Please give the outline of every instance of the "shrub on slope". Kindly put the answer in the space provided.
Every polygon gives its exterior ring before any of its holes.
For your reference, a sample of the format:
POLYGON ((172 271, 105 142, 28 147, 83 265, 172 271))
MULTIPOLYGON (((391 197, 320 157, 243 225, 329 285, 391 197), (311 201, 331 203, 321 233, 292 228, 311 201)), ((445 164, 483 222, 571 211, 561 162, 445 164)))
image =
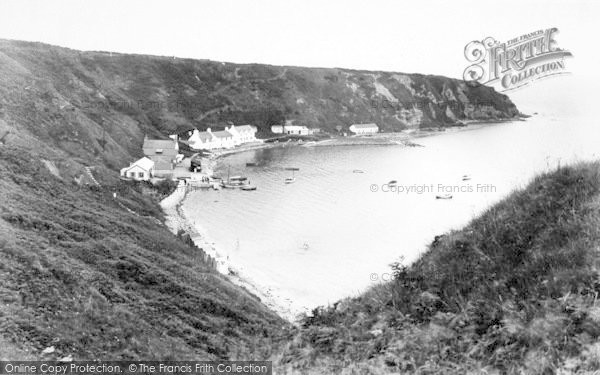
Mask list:
POLYGON ((600 363, 596 342, 600 333, 600 308, 596 302, 600 286, 598 279, 598 251, 600 247, 600 171, 598 163, 562 168, 536 178, 524 190, 516 192, 474 220, 462 230, 449 233, 436 239, 422 257, 410 266, 394 264, 395 281, 372 288, 360 297, 316 310, 312 316, 306 318, 294 341, 288 345, 280 361, 282 368, 304 368, 315 374, 322 370, 369 373, 464 373, 469 371, 547 373, 559 371, 598 370, 600 363))
POLYGON ((29 348, 37 353, 48 346, 56 346, 56 356, 73 355, 75 359, 155 359, 266 358, 284 323, 249 294, 231 284, 205 264, 198 252, 173 236, 157 219, 161 214, 156 203, 133 187, 126 185, 120 186, 117 199, 113 199, 112 188, 89 189, 83 188, 52 175, 37 157, 22 150, 0 146, 0 301, 0 332, 4 339, 17 347, 29 348))

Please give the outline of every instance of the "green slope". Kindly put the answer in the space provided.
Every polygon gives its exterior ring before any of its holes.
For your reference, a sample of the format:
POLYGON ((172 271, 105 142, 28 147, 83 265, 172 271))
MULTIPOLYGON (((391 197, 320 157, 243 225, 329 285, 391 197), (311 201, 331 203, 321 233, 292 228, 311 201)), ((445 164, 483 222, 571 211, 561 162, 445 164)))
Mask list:
POLYGON ((158 220, 162 215, 154 199, 135 186, 124 184, 108 188, 90 189, 53 175, 39 158, 21 149, 0 145, 0 301, 0 332, 3 339, 18 348, 28 349, 40 359, 40 351, 49 346, 56 346, 55 357, 71 355, 76 359, 102 359, 265 358, 287 325, 260 303, 257 298, 234 286, 205 264, 200 252, 172 235, 158 220), (111 191, 116 188, 120 192, 116 200, 111 191))
POLYGON ((331 132, 356 122, 377 122, 384 130, 455 125, 457 120, 494 120, 518 117, 516 106, 505 96, 485 87, 471 88, 459 80, 414 74, 221 63, 212 61, 78 51, 36 43, 0 40, 0 275, 0 343, 0 357, 26 352, 35 358, 47 345, 58 348, 53 357, 73 354, 75 359, 122 358, 268 358, 287 334, 288 326, 250 295, 211 270, 193 248, 171 235, 163 225, 155 195, 138 186, 124 184, 117 179, 117 171, 140 155, 144 135, 164 138, 170 133, 225 124, 229 121, 256 124, 265 135, 270 125, 290 119, 331 132), (84 167, 90 167, 104 187, 97 189, 80 188, 74 181, 85 175, 84 167), (117 201, 111 195, 116 187, 120 191, 117 201))
POLYGON ((269 132, 271 124, 280 124, 286 119, 332 132, 339 126, 345 129, 352 123, 375 122, 388 131, 424 127, 453 125, 458 120, 476 119, 491 120, 512 118, 518 115, 518 110, 508 97, 486 87, 472 88, 461 81, 438 76, 384 72, 372 72, 341 69, 286 67, 253 64, 245 65, 201 60, 77 51, 38 43, 0 40, 0 132, 11 127, 16 135, 7 137, 10 142, 48 151, 61 149, 71 158, 94 159, 113 169, 126 165, 133 156, 139 156, 143 135, 162 137, 175 132, 185 132, 193 127, 224 126, 230 121, 238 124, 249 123, 256 125, 263 134, 269 132))
POLYGON ((598 274, 600 242, 600 171, 598 163, 562 168, 536 178, 526 189, 516 192, 474 220, 463 229, 438 237, 420 259, 408 267, 396 263, 394 281, 373 288, 359 298, 343 301, 330 308, 315 310, 315 316, 307 319, 280 359, 281 368, 305 369, 310 373, 339 373, 343 367, 347 373, 457 373, 525 373, 540 374, 577 371, 597 371, 600 367, 600 307, 597 302, 600 285, 598 274))

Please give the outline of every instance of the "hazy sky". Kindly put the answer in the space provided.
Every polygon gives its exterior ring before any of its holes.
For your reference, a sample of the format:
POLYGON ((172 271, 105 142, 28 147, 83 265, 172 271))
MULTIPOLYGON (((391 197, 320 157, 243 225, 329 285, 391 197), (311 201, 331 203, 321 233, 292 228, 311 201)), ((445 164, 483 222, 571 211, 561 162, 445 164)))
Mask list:
POLYGON ((549 78, 557 85, 576 81, 575 88, 599 77, 600 57, 596 43, 600 13, 600 1, 558 1, 554 0, 518 1, 363 1, 267 0, 239 1, 230 0, 194 1, 48 1, 0 0, 0 38, 37 41, 84 50, 99 50, 198 58, 244 63, 255 62, 282 65, 337 67, 437 74, 460 78, 467 64, 462 51, 468 42, 491 36, 503 41, 540 29, 557 27, 560 31, 556 39, 560 47, 570 50, 576 56, 566 62, 574 77, 549 78))

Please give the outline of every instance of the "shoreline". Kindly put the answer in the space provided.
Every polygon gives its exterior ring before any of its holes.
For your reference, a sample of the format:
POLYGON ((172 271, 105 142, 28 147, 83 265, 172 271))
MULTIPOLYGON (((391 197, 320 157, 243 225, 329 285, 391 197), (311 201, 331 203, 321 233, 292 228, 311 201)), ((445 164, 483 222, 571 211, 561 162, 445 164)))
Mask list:
MULTIPOLYGON (((217 272, 226 277, 235 284, 243 288, 256 297, 266 306, 284 319, 294 324, 298 322, 300 314, 309 314, 309 308, 294 305, 293 301, 280 295, 274 288, 266 285, 261 285, 249 275, 246 274, 241 266, 232 264, 226 254, 220 253, 214 241, 212 241, 201 223, 189 220, 186 216, 183 207, 188 191, 187 185, 180 182, 175 191, 159 203, 165 214, 165 224, 173 234, 177 235, 179 230, 185 231, 190 237, 195 245, 215 260, 217 272)), ((405 147, 425 147, 411 140, 425 137, 450 133, 477 129, 487 125, 506 123, 511 121, 495 121, 493 122, 479 122, 442 130, 416 130, 412 132, 392 133, 382 133, 366 136, 357 136, 337 137, 311 142, 260 143, 214 153, 214 160, 217 161, 231 155, 261 149, 292 146, 297 147, 324 147, 394 145, 399 145, 405 147)), ((523 121, 522 119, 516 119, 512 121, 523 121)))
POLYGON ((228 156, 245 152, 263 149, 292 146, 301 147, 363 146, 367 145, 372 146, 400 145, 407 147, 424 147, 421 145, 411 141, 417 139, 432 136, 464 131, 475 130, 482 127, 520 121, 526 121, 527 117, 517 117, 509 119, 481 120, 463 120, 463 124, 448 127, 436 128, 428 128, 397 132, 386 132, 369 135, 334 136, 316 141, 290 141, 278 143, 272 142, 263 142, 255 144, 251 144, 246 147, 242 146, 237 148, 213 152, 213 159, 217 161, 228 156))
POLYGON ((186 185, 181 182, 174 192, 159 203, 165 214, 165 224, 172 233, 176 235, 181 230, 188 234, 196 246, 201 249, 215 261, 217 272, 226 277, 234 284, 243 288, 260 300, 260 302, 284 319, 292 323, 296 323, 300 314, 308 312, 307 310, 293 305, 293 302, 278 295, 273 289, 263 285, 259 285, 248 276, 244 274, 244 271, 230 262, 227 256, 219 252, 214 242, 212 242, 201 225, 194 221, 189 220, 186 216, 183 208, 183 204, 188 192, 186 185))

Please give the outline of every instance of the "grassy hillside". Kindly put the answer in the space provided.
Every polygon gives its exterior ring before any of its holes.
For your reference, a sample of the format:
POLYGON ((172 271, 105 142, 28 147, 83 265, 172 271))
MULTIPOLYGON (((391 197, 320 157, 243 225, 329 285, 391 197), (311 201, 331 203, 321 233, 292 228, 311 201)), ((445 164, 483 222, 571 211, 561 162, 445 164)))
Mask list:
POLYGON ((76 359, 107 359, 260 358, 268 357, 272 346, 283 332, 284 322, 264 307, 256 298, 231 284, 205 264, 200 252, 172 235, 158 220, 162 215, 154 199, 142 192, 139 186, 127 185, 93 189, 79 186, 67 178, 53 174, 39 158, 26 151, 8 146, 0 146, 0 285, 0 343, 0 358, 13 359, 24 358, 21 353, 28 351, 32 358, 40 358, 41 349, 55 345, 54 358, 71 355, 76 359), (112 194, 114 190, 119 191, 116 200, 112 194), (18 352, 18 358, 7 356, 18 352))
MULTIPOLYGON (((512 118, 519 113, 509 98, 485 87, 472 88, 459 81, 442 77, 413 74, 235 64, 173 58, 76 51, 37 43, 0 40, 0 269, 0 359, 39 358, 42 348, 54 346, 53 359, 72 354, 75 359, 122 358, 159 359, 268 358, 288 334, 288 326, 253 297, 214 272, 195 249, 170 234, 163 224, 155 191, 120 182, 116 171, 141 155, 143 136, 162 137, 196 127, 225 125, 228 121, 256 124, 262 132, 287 119, 333 132, 355 122, 376 122, 387 131, 434 126, 451 126, 464 119, 490 120, 512 118), (74 182, 86 178, 85 167, 89 167, 103 187, 90 189, 74 182)), ((408 311, 379 306, 379 311, 369 304, 370 295, 380 295, 395 304, 413 298, 384 286, 366 296, 361 304, 349 304, 347 316, 330 309, 317 315, 290 345, 285 357, 301 367, 317 354, 335 361, 351 358, 363 362, 371 344, 389 351, 390 345, 352 339, 337 346, 339 335, 359 329, 338 330, 327 325, 334 322, 349 324, 359 312, 368 321, 385 316, 408 316, 408 311), (310 332, 315 332, 314 347, 303 345, 310 332)), ((409 316, 406 321, 418 328, 433 318, 426 314, 416 320, 409 316)), ((446 314, 456 313, 456 305, 448 303, 446 314)), ((386 368, 402 368, 403 362, 394 362, 386 368)))
POLYGON ((438 76, 339 69, 284 67, 253 64, 245 65, 202 60, 78 51, 36 43, 0 40, 0 136, 8 129, 14 133, 6 138, 9 143, 50 153, 60 149, 75 161, 88 161, 117 170, 139 154, 144 134, 161 138, 176 132, 185 132, 193 127, 224 126, 230 121, 238 124, 249 123, 256 125, 262 133, 268 132, 271 124, 280 124, 286 119, 332 132, 339 126, 346 130, 351 123, 375 122, 388 131, 424 127, 454 125, 458 119, 504 119, 518 116, 518 111, 508 97, 484 86, 473 88, 460 81, 438 76))
POLYGON ((410 266, 394 265, 395 281, 374 287, 359 298, 343 301, 330 308, 315 310, 315 316, 307 318, 293 341, 288 344, 281 360, 281 368, 307 370, 311 373, 457 373, 520 373, 547 374, 559 372, 596 371, 600 369, 600 306, 597 299, 600 288, 598 274, 600 243, 600 164, 594 163, 559 169, 536 178, 525 190, 516 192, 474 220, 463 229, 438 237, 420 259, 410 266))

